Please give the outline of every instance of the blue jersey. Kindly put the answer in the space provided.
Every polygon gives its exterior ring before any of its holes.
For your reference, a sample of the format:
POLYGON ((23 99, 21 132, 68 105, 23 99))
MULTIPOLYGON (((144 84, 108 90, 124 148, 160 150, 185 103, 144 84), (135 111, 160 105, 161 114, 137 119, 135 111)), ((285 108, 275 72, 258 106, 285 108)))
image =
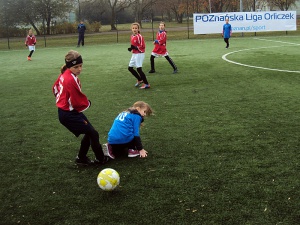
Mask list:
POLYGON ((232 30, 231 26, 228 22, 228 24, 224 24, 223 27, 223 37, 226 38, 230 38, 232 30))
POLYGON ((143 121, 143 117, 137 112, 135 111, 129 112, 131 111, 124 111, 119 114, 115 119, 111 128, 108 134, 108 143, 111 144, 125 144, 130 142, 135 138, 133 137, 138 137, 140 136, 139 129, 140 131, 140 126, 143 121))
POLYGON ((85 25, 80 23, 79 25, 78 23, 77 31, 78 29, 78 33, 83 34, 85 33, 86 27, 85 25))

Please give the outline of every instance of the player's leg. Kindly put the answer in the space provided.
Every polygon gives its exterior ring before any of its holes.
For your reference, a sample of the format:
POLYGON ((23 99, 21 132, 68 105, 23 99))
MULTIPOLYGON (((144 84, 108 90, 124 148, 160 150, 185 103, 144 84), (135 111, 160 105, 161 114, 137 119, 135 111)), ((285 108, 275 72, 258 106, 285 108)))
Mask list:
POLYGON ((109 157, 104 156, 103 150, 99 140, 99 134, 90 123, 86 118, 85 123, 85 124, 81 129, 83 130, 81 131, 84 135, 84 136, 81 142, 81 144, 78 156, 79 158, 82 157, 86 156, 90 146, 91 146, 95 156, 95 160, 94 163, 99 164, 103 164, 109 160, 109 157))
POLYGON ((128 150, 128 145, 126 144, 110 144, 110 145, 112 149, 113 154, 117 157, 124 157, 126 156, 127 158, 128 150))
POLYGON ((229 43, 228 38, 224 38, 224 42, 226 43, 226 48, 230 47, 229 46, 229 43))
POLYGON ((142 69, 142 67, 138 67, 140 68, 137 68, 137 71, 144 83, 144 84, 149 85, 148 81, 147 80, 146 76, 142 69))
POLYGON ((135 62, 137 69, 137 71, 142 80, 143 80, 144 84, 144 85, 139 88, 142 89, 150 88, 150 84, 148 82, 145 74, 142 69, 142 65, 145 57, 145 54, 143 53, 139 53, 141 54, 134 54, 136 55, 135 58, 135 62))
POLYGON ((82 46, 84 46, 84 34, 82 34, 82 46))
POLYGON ((35 49, 35 46, 29 46, 29 50, 30 52, 27 58, 29 60, 31 60, 31 57, 35 49))
POLYGON ((173 69, 173 73, 177 73, 177 67, 174 62, 169 56, 170 55, 166 55, 165 57, 169 63, 172 67, 173 69))
POLYGON ((84 134, 83 139, 82 137, 80 148, 78 154, 78 158, 80 159, 84 159, 88 156, 87 155, 90 145, 90 137, 88 135, 84 134))
POLYGON ((91 147, 94 153, 96 160, 100 161, 98 162, 103 162, 104 158, 105 158, 104 155, 101 144, 100 145, 99 138, 99 133, 93 128, 91 124, 89 124, 90 126, 89 131, 85 134, 89 136, 90 140, 91 147))
POLYGON ((155 56, 151 55, 150 57, 150 61, 151 69, 149 72, 150 73, 155 73, 155 66, 154 62, 155 56))
POLYGON ((142 78, 140 76, 137 71, 132 68, 135 67, 136 67, 136 58, 138 54, 132 54, 132 56, 129 63, 128 69, 131 73, 137 80, 137 84, 136 82, 135 87, 139 87, 143 82, 142 78))
POLYGON ((137 71, 134 70, 134 68, 129 66, 128 69, 131 73, 138 81, 142 81, 142 79, 137 72, 137 71))
POLYGON ((78 37, 78 42, 77 47, 80 47, 81 39, 81 34, 79 32, 78 37))
POLYGON ((30 57, 31 57, 34 51, 35 50, 31 50, 29 55, 27 56, 30 57))
POLYGON ((92 162, 87 156, 88 151, 90 146, 94 152, 96 159, 103 163, 105 158, 102 149, 102 147, 99 141, 99 134, 90 123, 84 114, 72 111, 65 111, 58 109, 59 118, 60 122, 71 132, 77 137, 81 134, 85 134, 84 135, 81 141, 81 144, 78 155, 76 158, 75 162, 79 164, 83 164, 88 165, 92 163, 92 162))

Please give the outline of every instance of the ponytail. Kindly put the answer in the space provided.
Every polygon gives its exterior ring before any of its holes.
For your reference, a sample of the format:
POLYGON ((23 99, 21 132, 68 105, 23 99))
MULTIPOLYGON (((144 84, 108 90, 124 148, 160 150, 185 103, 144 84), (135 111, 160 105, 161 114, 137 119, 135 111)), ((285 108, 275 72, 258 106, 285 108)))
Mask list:
POLYGON ((67 67, 65 63, 61 68, 60 71, 61 69, 61 74, 63 74, 67 69, 67 67))

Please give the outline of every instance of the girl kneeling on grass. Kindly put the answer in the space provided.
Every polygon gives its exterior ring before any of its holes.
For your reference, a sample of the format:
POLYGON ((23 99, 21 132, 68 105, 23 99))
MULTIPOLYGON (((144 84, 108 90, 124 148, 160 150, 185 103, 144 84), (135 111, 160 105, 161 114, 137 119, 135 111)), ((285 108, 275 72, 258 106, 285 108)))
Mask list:
POLYGON ((142 101, 138 101, 133 104, 133 106, 122 112, 116 117, 110 130, 108 134, 108 142, 103 147, 108 153, 107 155, 113 159, 117 156, 121 156, 125 155, 129 157, 136 157, 138 156, 143 157, 147 157, 147 151, 143 147, 140 136, 140 126, 142 125, 145 116, 149 116, 153 114, 153 111, 150 106, 146 103, 142 101))
POLYGON ((99 133, 94 128, 87 118, 82 112, 91 107, 91 103, 86 96, 81 90, 81 84, 78 78, 82 70, 83 61, 81 55, 76 51, 70 50, 65 57, 65 65, 61 69, 61 74, 55 82, 52 89, 56 99, 56 104, 58 108, 58 114, 60 123, 66 127, 71 132, 77 137, 81 134, 84 134, 78 154, 75 160, 75 163, 85 165, 98 164, 102 165, 109 160, 109 156, 104 156, 101 145, 99 141, 99 133), (90 145, 95 155, 95 160, 91 161, 87 156, 90 145))

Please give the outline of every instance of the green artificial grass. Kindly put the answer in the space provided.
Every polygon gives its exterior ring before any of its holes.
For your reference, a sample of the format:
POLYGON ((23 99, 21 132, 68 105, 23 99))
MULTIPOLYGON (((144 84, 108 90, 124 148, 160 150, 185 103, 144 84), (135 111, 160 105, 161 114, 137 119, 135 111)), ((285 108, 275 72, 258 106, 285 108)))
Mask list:
MULTIPOLYGON (((117 44, 104 43, 98 44, 89 43, 83 48, 76 48, 83 56, 84 66, 80 78, 83 91, 93 103, 85 113, 100 135, 101 144, 106 142, 107 134, 117 114, 139 100, 148 102, 155 111, 155 115, 146 119, 141 131, 141 137, 145 148, 150 153, 147 158, 123 158, 114 160, 102 167, 79 167, 74 164, 80 141, 59 123, 53 94, 51 88, 64 62, 64 55, 72 48, 70 43, 66 47, 56 46, 45 48, 38 46, 30 62, 26 60, 28 49, 0 51, 1 62, 0 93, 2 105, 0 167, 0 224, 73 224, 109 225, 172 224, 185 225, 196 224, 297 224, 300 219, 299 197, 300 193, 299 118, 300 71, 299 62, 299 36, 266 36, 260 40, 250 37, 234 37, 230 39, 230 48, 226 49, 222 38, 201 38, 193 40, 168 40, 168 48, 170 55, 178 67, 180 73, 172 74, 172 68, 164 58, 155 58, 156 73, 147 75, 151 88, 147 90, 140 90, 134 87, 136 81, 127 69, 131 54, 127 50, 129 41, 117 44), (96 185, 97 174, 106 167, 117 169, 121 177, 120 185, 114 192, 104 192, 96 185), (293 72, 283 72, 243 66, 226 62, 221 56, 231 52, 226 59, 242 64, 293 72)), ((147 39, 143 70, 147 73, 150 68, 151 39, 147 39)), ((88 155, 93 158, 91 150, 88 155)))

